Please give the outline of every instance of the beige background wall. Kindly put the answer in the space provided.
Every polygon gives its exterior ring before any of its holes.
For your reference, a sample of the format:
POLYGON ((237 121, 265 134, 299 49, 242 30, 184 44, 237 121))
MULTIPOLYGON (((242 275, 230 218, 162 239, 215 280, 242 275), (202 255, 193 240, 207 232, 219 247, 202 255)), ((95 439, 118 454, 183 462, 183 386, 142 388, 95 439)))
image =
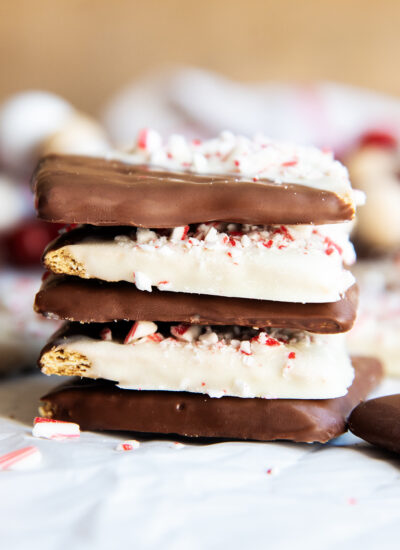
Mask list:
POLYGON ((13 92, 28 87, 41 87, 60 93, 82 108, 95 112, 113 91, 149 69, 171 63, 190 63, 220 71, 231 77, 247 80, 284 79, 331 79, 364 86, 400 95, 400 73, 398 60, 400 49, 400 0, 129 0, 0 0, 0 99, 13 92))

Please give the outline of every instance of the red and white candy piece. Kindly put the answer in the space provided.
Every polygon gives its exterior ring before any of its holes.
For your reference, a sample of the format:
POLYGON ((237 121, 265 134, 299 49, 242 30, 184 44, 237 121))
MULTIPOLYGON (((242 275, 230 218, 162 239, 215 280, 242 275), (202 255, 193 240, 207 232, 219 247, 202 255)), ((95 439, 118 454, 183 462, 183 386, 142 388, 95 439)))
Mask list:
POLYGON ((182 226, 176 227, 172 229, 170 239, 171 241, 175 241, 184 240, 189 231, 189 227, 187 224, 186 226, 182 226))
POLYGON ((154 322, 148 321, 136 321, 131 328, 128 333, 124 341, 124 344, 129 344, 139 339, 153 334, 157 332, 157 326, 154 322))
POLYGON ((140 446, 140 442, 136 440, 127 440, 118 444, 116 448, 117 451, 131 451, 139 448, 140 446))
POLYGON ((106 341, 112 341, 112 330, 106 327, 100 331, 100 336, 101 340, 106 341))
POLYGON ((373 130, 363 134, 360 139, 360 147, 366 147, 371 146, 386 149, 390 149, 395 150, 398 146, 398 140, 393 134, 383 130, 373 130))
POLYGON ((164 280, 157 283, 157 286, 159 290, 168 290, 171 286, 170 282, 168 280, 164 280))
POLYGON ((145 150, 149 152, 156 150, 161 146, 162 142, 161 137, 155 130, 144 128, 139 131, 137 138, 137 147, 142 150, 145 150))
POLYGON ((218 336, 216 332, 207 332, 199 336, 199 341, 207 345, 212 345, 217 343, 218 341, 218 336))
POLYGON ((149 229, 145 228, 137 228, 136 235, 136 242, 139 244, 146 244, 157 239, 157 233, 149 229))
POLYGON ((147 336, 147 340, 152 341, 157 343, 161 342, 164 338, 162 334, 157 332, 158 333, 151 334, 147 336))
POLYGON ((171 333, 176 339, 187 342, 192 342, 199 337, 201 331, 201 327, 197 325, 184 324, 180 324, 171 327, 170 330, 171 333))
POLYGON ((207 242, 213 242, 217 240, 218 236, 218 232, 216 228, 212 225, 208 228, 208 229, 205 235, 204 240, 207 242))
POLYGON ((80 435, 80 428, 78 424, 71 422, 62 421, 39 417, 35 417, 32 433, 33 436, 48 439, 54 439, 58 440, 74 438, 78 438, 80 435))
POLYGON ((28 446, 8 453, 0 456, 0 470, 18 470, 29 469, 34 467, 38 465, 41 460, 42 456, 38 448, 34 446, 28 446))
POLYGON ((243 354, 248 356, 252 354, 251 346, 250 341, 241 341, 240 346, 240 352, 243 354))

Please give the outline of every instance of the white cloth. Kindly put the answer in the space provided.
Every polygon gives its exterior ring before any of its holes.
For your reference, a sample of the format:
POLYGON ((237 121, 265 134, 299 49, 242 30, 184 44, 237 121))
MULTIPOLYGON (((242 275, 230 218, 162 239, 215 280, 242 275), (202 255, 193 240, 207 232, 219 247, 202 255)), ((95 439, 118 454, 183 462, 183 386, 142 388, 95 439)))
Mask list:
POLYGON ((115 143, 132 144, 138 130, 144 127, 152 127, 158 130, 165 136, 171 133, 181 133, 190 137, 212 137, 225 129, 251 136, 260 132, 275 138, 324 147, 328 146, 340 152, 362 133, 373 128, 384 129, 398 136, 400 132, 400 100, 360 88, 328 82, 309 84, 272 82, 253 84, 243 84, 227 79, 220 75, 196 68, 186 67, 154 72, 134 82, 111 98, 104 110, 103 120, 115 143))

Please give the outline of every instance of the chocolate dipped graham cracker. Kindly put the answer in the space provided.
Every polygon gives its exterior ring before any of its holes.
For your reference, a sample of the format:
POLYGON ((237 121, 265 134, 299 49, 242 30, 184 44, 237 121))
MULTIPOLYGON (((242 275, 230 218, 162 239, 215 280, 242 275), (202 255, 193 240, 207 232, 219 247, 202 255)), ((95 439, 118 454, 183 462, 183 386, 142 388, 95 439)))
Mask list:
POLYGON ((291 399, 251 399, 232 397, 213 398, 195 393, 181 392, 123 390, 106 381, 73 380, 53 390, 42 398, 41 413, 48 418, 77 422, 85 430, 101 430, 132 431, 140 433, 175 434, 191 437, 242 439, 266 441, 277 440, 289 440, 299 442, 326 442, 342 434, 346 428, 346 420, 351 410, 375 388, 382 376, 380 363, 372 358, 353 358, 355 378, 346 395, 340 398, 323 400, 291 399))
POLYGON ((86 280, 81 278, 48 274, 35 298, 35 311, 47 317, 87 323, 105 323, 116 320, 144 321, 149 319, 162 322, 174 321, 179 323, 209 325, 230 325, 286 328, 318 333, 337 333, 349 331, 355 321, 358 299, 358 290, 356 285, 352 286, 340 301, 320 304, 307 304, 236 298, 185 293, 164 292, 155 289, 150 293, 141 291, 128 282, 108 283, 97 280, 86 280))
POLYGON ((350 185, 346 170, 328 154, 312 148, 274 142, 259 136, 252 140, 226 133, 214 140, 190 142, 176 135, 163 143, 158 133, 142 131, 131 153, 112 153, 107 159, 51 156, 43 159, 33 178, 39 216, 50 221, 87 224, 64 233, 45 250, 43 263, 52 274, 45 280, 36 300, 35 309, 47 316, 79 321, 65 324, 43 350, 38 362, 44 374, 77 375, 87 380, 45 396, 44 415, 78 421, 84 429, 110 429, 204 437, 270 440, 325 441, 343 432, 348 412, 378 380, 381 370, 375 361, 350 359, 343 334, 354 322, 357 292, 353 275, 346 268, 356 260, 349 236, 357 198, 350 185))
POLYGON ((323 152, 311 147, 303 147, 272 141, 260 136, 252 140, 225 132, 214 140, 190 142, 179 136, 172 136, 164 145, 156 132, 148 131, 146 135, 139 138, 131 152, 110 154, 108 158, 50 155, 40 162, 33 176, 33 185, 39 217, 48 221, 60 223, 87 223, 95 225, 131 225, 143 227, 173 227, 195 223, 218 221, 258 224, 315 224, 334 223, 353 219, 355 210, 355 196, 350 185, 346 169, 327 152, 323 152))
POLYGON ((118 382, 121 387, 130 389, 184 391, 207 394, 214 397, 225 395, 243 397, 324 399, 344 395, 352 382, 354 374, 346 348, 344 334, 324 335, 280 329, 261 329, 233 326, 214 326, 165 324, 143 321, 132 324, 122 321, 105 325, 87 324, 66 324, 50 341, 41 354, 39 362, 44 374, 77 375, 89 378, 102 378, 118 382))
POLYGON ((400 455, 400 394, 392 394, 373 399, 367 400, 356 407, 352 412, 349 418, 349 430, 359 437, 374 445, 376 445, 400 455))
POLYGON ((344 267, 355 260, 354 250, 348 238, 349 224, 342 224, 318 226, 305 225, 285 226, 255 226, 234 224, 214 223, 181 227, 168 230, 131 229, 126 227, 101 228, 90 226, 83 226, 62 235, 46 249, 43 260, 46 267, 54 273, 72 275, 88 279, 94 278, 110 282, 124 281, 135 284, 140 290, 150 291, 155 287, 164 291, 287 302, 320 303, 339 301, 355 280, 352 274, 344 267))

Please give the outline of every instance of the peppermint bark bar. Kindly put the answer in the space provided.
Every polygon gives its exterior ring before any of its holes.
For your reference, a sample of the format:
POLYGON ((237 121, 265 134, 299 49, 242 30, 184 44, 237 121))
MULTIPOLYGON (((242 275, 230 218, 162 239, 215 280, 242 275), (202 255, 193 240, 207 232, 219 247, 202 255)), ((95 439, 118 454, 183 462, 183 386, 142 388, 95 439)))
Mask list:
POLYGON ((87 280, 76 277, 55 275, 48 273, 35 299, 35 311, 47 317, 72 321, 105 323, 116 320, 136 320, 141 321, 150 319, 163 322, 174 321, 179 323, 250 326, 287 328, 319 333, 337 333, 349 331, 355 321, 358 298, 358 290, 356 285, 352 286, 341 300, 336 302, 317 304, 307 304, 235 298, 184 293, 163 292, 155 289, 150 293, 138 290, 135 285, 126 282, 108 283, 97 280, 87 280))
POLYGON ((185 392, 165 392, 123 390, 111 383, 103 381, 73 380, 53 390, 42 398, 41 414, 50 418, 77 422, 83 430, 122 430, 153 434, 177 434, 194 438, 216 438, 245 439, 265 441, 278 440, 289 440, 299 442, 326 442, 342 434, 346 429, 346 419, 353 408, 377 386, 383 376, 381 366, 375 359, 358 357, 353 359, 355 378, 346 395, 335 399, 319 400, 295 399, 243 399, 232 397, 213 399, 205 395, 185 392))
POLYGON ((44 254, 44 265, 54 273, 72 275, 87 279, 94 278, 109 282, 124 281, 133 283, 141 290, 151 291, 153 287, 167 291, 286 302, 321 303, 338 301, 354 283, 354 276, 343 267, 355 261, 354 250, 348 239, 349 224, 317 226, 306 225, 290 226, 260 226, 216 223, 182 227, 157 232, 146 229, 131 230, 125 227, 107 228, 97 228, 86 226, 67 233, 51 244, 44 254))
POLYGON ((370 443, 386 449, 393 452, 400 454, 400 394, 393 394, 365 401, 357 406, 352 412, 349 418, 349 428, 354 434, 370 443))
POLYGON ((172 227, 194 223, 221 221, 258 224, 333 223, 353 219, 357 198, 351 187, 346 169, 328 153, 311 147, 302 147, 274 141, 262 136, 249 139, 224 132, 219 138, 202 142, 197 140, 190 142, 179 136, 172 136, 165 144, 153 130, 139 136, 131 152, 125 153, 116 152, 102 158, 50 155, 40 162, 33 177, 33 184, 39 216, 48 221, 63 223, 88 223, 96 225, 132 225, 146 227, 172 227))
POLYGON ((132 324, 121 322, 108 325, 67 325, 49 343, 42 352, 39 362, 44 374, 77 375, 89 378, 102 378, 118 382, 119 386, 128 389, 183 391, 207 394, 212 397, 227 395, 245 398, 297 398, 325 399, 344 395, 352 382, 354 374, 346 348, 344 335, 319 335, 302 332, 273 329, 259 330, 234 326, 205 327, 198 325, 164 325, 143 321, 132 324))

